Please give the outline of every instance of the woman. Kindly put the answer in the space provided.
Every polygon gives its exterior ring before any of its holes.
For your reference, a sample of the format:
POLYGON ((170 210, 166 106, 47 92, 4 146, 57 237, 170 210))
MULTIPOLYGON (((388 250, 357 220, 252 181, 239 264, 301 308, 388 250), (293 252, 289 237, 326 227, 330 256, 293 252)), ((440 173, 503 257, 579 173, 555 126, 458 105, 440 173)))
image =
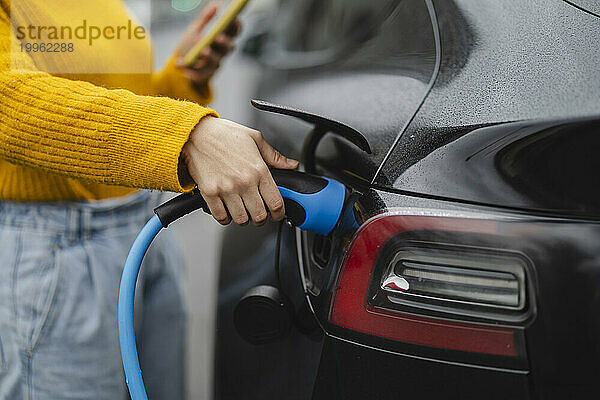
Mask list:
MULTIPOLYGON (((130 74, 131 66, 149 58, 149 43, 136 37, 115 42, 115 26, 133 26, 120 0, 89 1, 75 0, 1 0, 0 14, 0 307, 0 399, 118 399, 125 394, 116 326, 116 302, 122 263, 139 228, 157 202, 148 192, 138 192, 139 188, 183 192, 197 185, 208 203, 214 218, 221 223, 264 223, 268 210, 275 221, 284 218, 284 203, 266 166, 294 169, 298 163, 280 155, 264 141, 259 132, 219 118, 213 110, 200 106, 210 100, 209 80, 228 51, 240 25, 236 23, 209 48, 192 68, 183 68, 179 59, 199 38, 201 30, 214 15, 217 7, 209 5, 186 33, 177 53, 160 74, 130 74), (53 53, 28 51, 27 40, 36 35, 49 39, 53 27, 79 27, 83 18, 85 27, 99 27, 106 40, 84 46, 78 41, 71 51, 53 53)), ((183 315, 173 254, 177 252, 167 243, 158 242, 148 257, 138 294, 141 358, 150 398, 183 398, 183 315)))

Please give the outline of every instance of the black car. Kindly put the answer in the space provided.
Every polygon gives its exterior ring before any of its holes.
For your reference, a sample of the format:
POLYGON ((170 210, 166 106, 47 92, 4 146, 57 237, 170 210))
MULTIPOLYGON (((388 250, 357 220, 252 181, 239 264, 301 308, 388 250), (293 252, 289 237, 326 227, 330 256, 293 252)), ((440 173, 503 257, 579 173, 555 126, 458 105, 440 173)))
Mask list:
POLYGON ((349 188, 343 219, 328 237, 283 227, 279 244, 275 224, 258 229, 230 228, 224 240, 220 279, 215 382, 215 399, 591 399, 600 397, 600 52, 600 3, 593 0, 282 0, 276 15, 265 19, 246 48, 263 67, 257 99, 314 112, 360 131, 368 145, 335 129, 315 129, 299 119, 256 110, 255 126, 282 152, 303 160, 303 170, 338 179, 349 188), (260 346, 245 342, 234 329, 233 314, 236 304, 249 288, 263 284, 277 285, 291 303, 291 329, 286 336, 260 346))

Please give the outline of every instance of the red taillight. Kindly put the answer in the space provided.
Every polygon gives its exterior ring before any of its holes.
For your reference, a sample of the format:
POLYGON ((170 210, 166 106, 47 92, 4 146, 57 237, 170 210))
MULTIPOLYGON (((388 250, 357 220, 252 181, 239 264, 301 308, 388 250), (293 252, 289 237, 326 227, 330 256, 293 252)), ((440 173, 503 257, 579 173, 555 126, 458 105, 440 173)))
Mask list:
MULTIPOLYGON (((406 232, 451 232, 461 234, 490 235, 498 235, 499 225, 495 221, 466 218, 396 215, 386 215, 375 218, 364 225, 359 231, 349 249, 339 276, 330 313, 330 322, 343 328, 391 340, 445 349, 513 357, 519 356, 520 351, 515 345, 515 328, 494 326, 493 323, 460 322, 446 318, 417 315, 375 306, 369 302, 369 294, 379 276, 373 276, 375 266, 385 244, 392 238, 406 232)), ((524 294, 524 279, 518 272, 514 273, 514 282, 505 278, 513 276, 505 270, 499 273, 485 270, 481 278, 465 275, 462 281, 453 276, 448 280, 453 284, 460 283, 464 290, 465 284, 492 283, 491 290, 504 290, 523 300, 524 294), (515 285, 523 285, 517 293, 510 292, 515 285)), ((432 268, 439 268, 443 273, 429 273, 418 275, 420 280, 424 276, 439 279, 461 268, 453 268, 435 263, 432 268)), ((447 302, 465 303, 469 307, 484 307, 488 304, 479 305, 472 302, 458 301, 451 298, 447 302)), ((399 296, 406 296, 409 291, 401 290, 399 296)), ((416 295, 417 300, 428 296, 416 295)), ((478 271, 467 267, 465 271, 478 271)), ((431 301, 441 301, 437 298, 431 301)))

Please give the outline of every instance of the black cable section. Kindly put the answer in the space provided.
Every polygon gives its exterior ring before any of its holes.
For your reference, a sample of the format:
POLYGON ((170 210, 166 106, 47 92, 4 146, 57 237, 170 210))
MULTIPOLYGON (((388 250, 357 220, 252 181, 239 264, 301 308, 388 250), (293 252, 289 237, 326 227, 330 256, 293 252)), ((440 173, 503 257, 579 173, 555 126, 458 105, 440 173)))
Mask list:
POLYGON ((280 252, 281 244, 282 230, 284 222, 283 219, 278 225, 276 242, 275 251, 274 270, 275 274, 277 288, 281 291, 280 269, 280 252))

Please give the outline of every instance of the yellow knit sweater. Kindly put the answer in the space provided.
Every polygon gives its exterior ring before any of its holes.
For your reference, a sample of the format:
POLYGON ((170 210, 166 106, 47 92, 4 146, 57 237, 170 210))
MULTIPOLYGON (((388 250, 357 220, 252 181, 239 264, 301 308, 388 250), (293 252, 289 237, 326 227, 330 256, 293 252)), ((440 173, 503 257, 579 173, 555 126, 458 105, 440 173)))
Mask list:
MULTIPOLYGON (((49 55, 22 51, 13 26, 30 24, 31 16, 42 15, 56 26, 81 24, 81 15, 92 16, 88 23, 102 26, 119 24, 128 17, 120 0, 61 0, 57 8, 54 0, 0 0, 0 199, 22 201, 47 201, 100 199, 124 195, 137 188, 183 191, 177 175, 180 152, 190 133, 201 118, 216 112, 198 105, 209 101, 211 90, 207 87, 202 94, 195 90, 171 60, 163 72, 156 74, 107 74, 51 75, 43 71, 56 71, 74 55, 69 53, 49 55), (160 95, 173 97, 152 97, 160 95)), ((134 58, 151 51, 147 40, 128 41, 126 52, 122 44, 116 49, 105 46, 99 49, 93 47, 77 49, 77 62, 99 63, 114 66, 120 63, 135 62, 134 58)))

